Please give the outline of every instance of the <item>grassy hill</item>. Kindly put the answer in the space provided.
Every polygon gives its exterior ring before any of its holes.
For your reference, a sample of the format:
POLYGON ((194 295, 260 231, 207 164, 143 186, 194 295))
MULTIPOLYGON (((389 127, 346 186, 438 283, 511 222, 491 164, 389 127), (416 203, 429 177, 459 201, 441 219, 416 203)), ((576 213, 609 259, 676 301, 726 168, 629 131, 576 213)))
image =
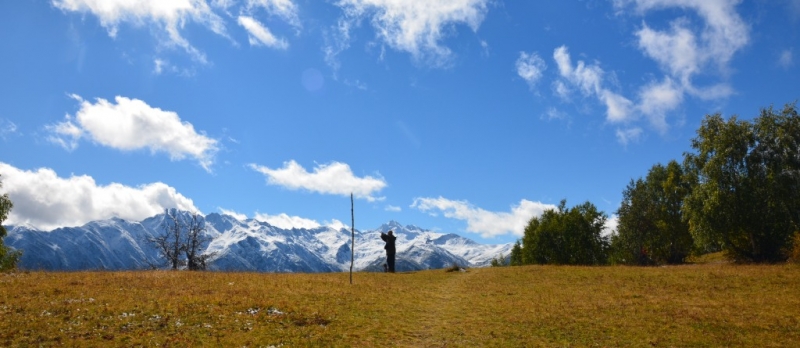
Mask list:
POLYGON ((466 346, 784 346, 800 346, 800 267, 792 265, 756 266, 711 264, 652 268, 616 267, 565 267, 543 266, 471 269, 467 272, 426 271, 394 274, 356 272, 352 286, 347 273, 321 274, 270 274, 175 272, 157 271, 135 272, 25 273, 0 274, 0 346, 56 345, 77 346, 287 346, 466 346))

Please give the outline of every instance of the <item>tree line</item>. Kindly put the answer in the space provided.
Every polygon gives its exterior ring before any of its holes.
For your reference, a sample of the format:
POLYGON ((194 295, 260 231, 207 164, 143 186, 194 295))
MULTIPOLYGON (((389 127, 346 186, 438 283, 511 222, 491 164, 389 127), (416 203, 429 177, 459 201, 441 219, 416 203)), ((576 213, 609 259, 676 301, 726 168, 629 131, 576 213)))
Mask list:
POLYGON ((722 251, 730 259, 738 262, 775 263, 791 259, 800 261, 800 121, 795 102, 779 110, 772 107, 762 109, 760 115, 751 121, 742 120, 735 116, 725 119, 720 114, 706 115, 691 142, 691 151, 684 153, 682 164, 674 159, 665 165, 655 164, 644 178, 633 179, 622 192, 623 200, 617 212, 618 220, 617 230, 609 235, 603 235, 607 215, 588 202, 569 208, 563 200, 558 207, 530 220, 521 239, 513 246, 509 261, 511 265, 542 264, 600 265, 605 264, 656 265, 684 263, 688 256, 722 251))

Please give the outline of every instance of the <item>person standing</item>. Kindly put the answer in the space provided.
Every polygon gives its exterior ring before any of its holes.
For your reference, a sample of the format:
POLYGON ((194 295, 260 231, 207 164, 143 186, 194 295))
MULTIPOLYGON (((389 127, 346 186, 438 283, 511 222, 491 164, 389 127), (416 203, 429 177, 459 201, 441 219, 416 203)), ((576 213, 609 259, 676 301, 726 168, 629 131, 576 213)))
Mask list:
POLYGON ((389 230, 387 234, 381 233, 382 240, 386 243, 384 249, 386 250, 387 258, 388 270, 391 274, 395 272, 395 257, 396 251, 395 244, 396 236, 393 235, 393 231, 389 230))

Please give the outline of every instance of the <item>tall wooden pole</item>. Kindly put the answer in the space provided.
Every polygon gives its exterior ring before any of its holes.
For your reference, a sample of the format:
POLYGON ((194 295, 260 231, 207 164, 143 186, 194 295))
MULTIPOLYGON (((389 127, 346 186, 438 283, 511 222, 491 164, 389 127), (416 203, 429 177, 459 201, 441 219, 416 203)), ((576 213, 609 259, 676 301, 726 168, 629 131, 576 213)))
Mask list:
POLYGON ((352 285, 353 281, 352 274, 353 276, 354 256, 354 208, 353 195, 351 192, 351 254, 350 277, 350 284, 352 285))

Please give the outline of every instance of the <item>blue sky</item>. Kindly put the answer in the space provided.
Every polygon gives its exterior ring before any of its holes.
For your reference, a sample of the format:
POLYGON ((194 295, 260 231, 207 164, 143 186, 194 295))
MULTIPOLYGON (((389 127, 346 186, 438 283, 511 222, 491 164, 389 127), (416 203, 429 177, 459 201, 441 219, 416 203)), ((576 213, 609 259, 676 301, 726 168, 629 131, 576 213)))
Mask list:
POLYGON ((0 2, 0 176, 16 206, 6 224, 27 224, 46 229, 113 217, 138 220, 170 207, 256 218, 282 227, 350 224, 350 192, 355 193, 356 229, 372 229, 389 220, 459 234, 487 243, 511 242, 520 236, 527 220, 566 198, 569 206, 589 200, 613 218, 627 182, 644 175, 652 165, 681 158, 704 115, 714 113, 752 119, 762 107, 779 106, 800 99, 800 0, 669 0, 537 1, 444 0, 438 1, 390 0, 34 0, 0 2))

